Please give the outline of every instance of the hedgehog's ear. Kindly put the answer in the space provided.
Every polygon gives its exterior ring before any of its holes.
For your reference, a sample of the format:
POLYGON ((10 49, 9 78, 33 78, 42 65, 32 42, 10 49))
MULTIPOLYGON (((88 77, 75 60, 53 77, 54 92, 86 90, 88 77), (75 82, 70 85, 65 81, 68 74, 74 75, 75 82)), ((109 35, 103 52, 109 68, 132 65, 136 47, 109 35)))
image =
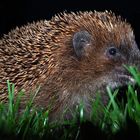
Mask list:
POLYGON ((92 38, 90 34, 86 31, 78 31, 80 32, 76 32, 73 37, 73 44, 74 50, 78 58, 81 58, 82 56, 86 56, 87 52, 85 52, 89 49, 87 48, 91 46, 91 42, 92 38))

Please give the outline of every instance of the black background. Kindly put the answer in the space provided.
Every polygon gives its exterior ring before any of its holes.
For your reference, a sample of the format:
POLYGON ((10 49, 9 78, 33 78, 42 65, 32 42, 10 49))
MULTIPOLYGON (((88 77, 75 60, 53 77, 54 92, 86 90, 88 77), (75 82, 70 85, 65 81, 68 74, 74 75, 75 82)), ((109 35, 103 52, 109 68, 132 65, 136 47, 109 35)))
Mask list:
MULTIPOLYGON (((13 29, 17 26, 21 26, 26 24, 29 22, 37 21, 38 20, 45 19, 50 20, 53 15, 63 11, 65 10, 69 12, 70 11, 84 11, 89 10, 93 11, 96 10, 98 11, 111 10, 117 14, 121 15, 123 18, 127 19, 128 22, 130 22, 134 30, 134 31, 138 45, 140 46, 140 6, 138 2, 139 1, 131 0, 0 0, 0 38, 4 34, 8 33, 11 29, 13 29)), ((87 129, 82 131, 84 132, 88 132, 85 134, 89 133, 86 137, 91 134, 90 133, 94 135, 96 133, 95 129, 94 131, 90 131, 87 129)), ((133 131, 133 127, 128 127, 132 131, 133 131)), ((131 134, 128 130, 128 136, 131 134)), ((132 136, 136 136, 135 134, 132 136)))
POLYGON ((140 23, 139 19, 140 15, 140 9, 138 1, 132 0, 5 0, 1 0, 0 3, 0 36, 7 33, 12 29, 13 29, 17 26, 25 25, 28 22, 36 21, 41 19, 45 19, 50 20, 53 15, 57 13, 62 12, 65 10, 69 12, 70 11, 81 11, 92 10, 92 11, 96 10, 98 11, 111 10, 117 14, 121 15, 123 18, 127 19, 128 22, 130 22, 134 30, 134 31, 138 45, 140 44, 140 23))

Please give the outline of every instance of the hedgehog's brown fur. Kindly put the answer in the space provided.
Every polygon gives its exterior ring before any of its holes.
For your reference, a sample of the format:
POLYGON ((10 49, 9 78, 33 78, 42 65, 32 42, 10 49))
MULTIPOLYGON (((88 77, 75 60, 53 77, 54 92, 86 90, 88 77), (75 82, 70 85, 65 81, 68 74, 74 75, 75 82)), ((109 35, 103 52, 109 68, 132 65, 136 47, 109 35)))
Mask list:
POLYGON ((71 109, 75 107, 76 104, 83 100, 86 105, 86 110, 87 115, 91 107, 91 102, 90 98, 95 98, 95 91, 99 89, 103 93, 102 98, 105 103, 107 99, 107 95, 103 92, 106 84, 104 84, 109 78, 111 79, 112 74, 110 74, 115 68, 117 65, 119 69, 125 61, 127 65, 128 64, 133 64, 133 62, 128 63, 124 60, 120 58, 120 62, 115 62, 111 60, 104 56, 103 51, 106 48, 111 44, 115 45, 116 47, 120 47, 123 43, 129 49, 133 48, 135 43, 132 29, 130 25, 124 21, 122 21, 120 17, 116 17, 113 13, 105 11, 107 12, 82 12, 66 14, 66 13, 61 14, 54 17, 50 21, 46 21, 46 20, 26 25, 20 28, 17 28, 6 35, 0 40, 0 90, 1 94, 0 96, 0 100, 4 100, 7 99, 7 91, 6 80, 9 80, 15 84, 15 95, 21 89, 25 89, 25 100, 28 100, 31 91, 35 91, 38 86, 40 86, 40 90, 35 100, 35 104, 47 108, 49 103, 53 103, 52 107, 53 107, 54 118, 59 118, 63 110, 67 107, 71 109), (88 52, 88 56, 82 59, 78 59, 75 54, 72 45, 72 41, 73 35, 81 30, 85 30, 93 36, 94 50, 92 49, 88 52))

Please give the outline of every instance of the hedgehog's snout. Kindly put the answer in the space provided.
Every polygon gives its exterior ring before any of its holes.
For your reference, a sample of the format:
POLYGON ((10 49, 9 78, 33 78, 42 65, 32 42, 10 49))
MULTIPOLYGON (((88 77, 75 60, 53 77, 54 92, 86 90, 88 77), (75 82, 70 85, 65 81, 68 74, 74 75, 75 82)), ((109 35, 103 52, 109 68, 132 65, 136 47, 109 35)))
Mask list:
POLYGON ((138 68, 139 72, 140 70, 140 50, 137 44, 136 43, 135 41, 134 43, 131 50, 130 49, 130 53, 131 53, 129 58, 128 59, 128 65, 131 66, 138 68))

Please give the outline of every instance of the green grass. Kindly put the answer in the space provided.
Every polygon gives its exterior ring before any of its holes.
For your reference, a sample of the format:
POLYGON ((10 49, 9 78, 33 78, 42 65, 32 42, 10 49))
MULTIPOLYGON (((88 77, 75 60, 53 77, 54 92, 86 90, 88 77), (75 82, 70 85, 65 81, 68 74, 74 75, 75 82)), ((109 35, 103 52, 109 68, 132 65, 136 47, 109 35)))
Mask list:
MULTIPOLYGON (((0 103, 0 139, 46 139, 44 138, 51 139, 73 140, 85 139, 91 135, 95 139, 118 139, 122 138, 126 139, 131 137, 129 136, 133 136, 133 140, 134 139, 140 138, 140 104, 139 99, 138 92, 134 86, 128 85, 126 93, 120 93, 126 95, 126 103, 124 100, 118 101, 117 95, 119 94, 119 89, 115 90, 113 93, 109 87, 107 87, 107 91, 110 98, 110 100, 107 106, 103 106, 98 95, 96 100, 93 104, 93 108, 91 112, 91 121, 86 121, 84 111, 84 106, 82 102, 76 109, 77 113, 79 114, 78 119, 74 119, 70 121, 65 121, 63 125, 58 123, 48 123, 49 117, 49 111, 40 110, 31 105, 34 99, 37 92, 35 94, 27 104, 24 112, 20 113, 18 112, 21 99, 24 93, 20 92, 16 98, 16 102, 14 102, 14 85, 7 81, 8 89, 8 97, 9 99, 8 104, 0 103), (102 116, 101 118, 98 110, 102 110, 102 116)), ((139 71, 135 68, 130 66, 131 67, 126 67, 135 79, 136 83, 140 88, 140 75, 139 71)))

